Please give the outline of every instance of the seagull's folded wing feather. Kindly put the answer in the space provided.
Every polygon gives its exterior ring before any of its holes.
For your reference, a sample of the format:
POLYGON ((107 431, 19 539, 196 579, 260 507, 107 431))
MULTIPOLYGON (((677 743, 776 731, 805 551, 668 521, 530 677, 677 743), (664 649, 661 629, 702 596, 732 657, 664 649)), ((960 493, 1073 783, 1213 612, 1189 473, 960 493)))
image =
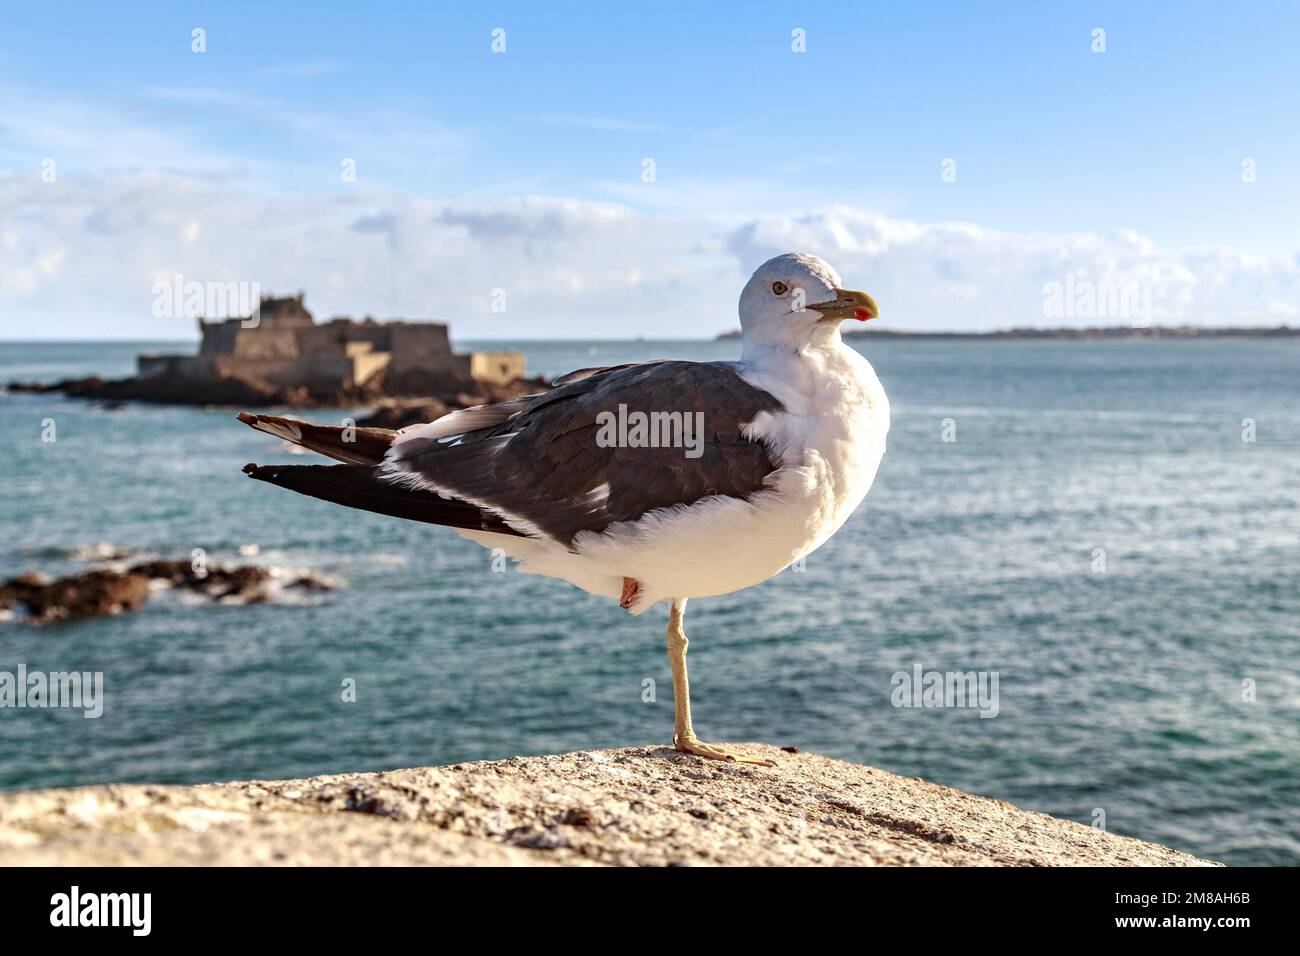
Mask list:
POLYGON ((550 391, 518 403, 523 406, 490 427, 450 435, 440 419, 435 437, 421 428, 399 435, 381 467, 379 477, 414 492, 435 493, 473 504, 522 533, 546 537, 568 546, 581 531, 598 531, 658 509, 687 505, 709 496, 747 497, 763 489, 778 465, 766 444, 746 437, 743 430, 761 414, 778 412, 783 407, 772 395, 745 382, 733 363, 664 361, 580 371, 561 378, 550 391), (633 434, 638 419, 649 426, 640 436, 633 434), (632 423, 632 429, 618 430, 618 423, 632 423), (646 447, 657 434, 659 447, 646 447))

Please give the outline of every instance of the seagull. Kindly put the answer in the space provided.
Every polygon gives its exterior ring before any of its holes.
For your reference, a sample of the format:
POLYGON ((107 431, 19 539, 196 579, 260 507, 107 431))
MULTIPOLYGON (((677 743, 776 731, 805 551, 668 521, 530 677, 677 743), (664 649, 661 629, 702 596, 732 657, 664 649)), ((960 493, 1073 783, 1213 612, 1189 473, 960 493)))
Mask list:
POLYGON ((517 561, 520 571, 561 579, 639 615, 660 601, 670 604, 666 639, 675 695, 674 747, 701 758, 773 766, 768 762, 698 739, 691 718, 683 616, 688 599, 733 593, 765 581, 818 548, 840 528, 868 493, 885 450, 891 408, 870 362, 840 338, 841 321, 875 319, 879 313, 872 296, 844 289, 837 271, 815 255, 788 252, 763 263, 745 285, 738 301, 743 345, 740 361, 658 361, 581 369, 556 379, 548 391, 452 412, 436 420, 395 430, 314 424, 289 418, 241 412, 237 418, 256 429, 341 462, 334 465, 245 465, 252 478, 349 507, 448 527, 517 561))

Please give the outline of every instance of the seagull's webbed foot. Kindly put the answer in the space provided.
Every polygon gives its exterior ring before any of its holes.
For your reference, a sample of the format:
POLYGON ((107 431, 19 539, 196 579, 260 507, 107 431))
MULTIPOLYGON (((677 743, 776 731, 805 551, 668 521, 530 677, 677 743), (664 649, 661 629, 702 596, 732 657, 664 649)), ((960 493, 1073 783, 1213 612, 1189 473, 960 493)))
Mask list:
POLYGON ((722 747, 702 742, 692 734, 688 736, 674 736, 674 747, 678 750, 708 759, 749 764, 770 767, 776 767, 775 763, 764 759, 752 757, 722 747))

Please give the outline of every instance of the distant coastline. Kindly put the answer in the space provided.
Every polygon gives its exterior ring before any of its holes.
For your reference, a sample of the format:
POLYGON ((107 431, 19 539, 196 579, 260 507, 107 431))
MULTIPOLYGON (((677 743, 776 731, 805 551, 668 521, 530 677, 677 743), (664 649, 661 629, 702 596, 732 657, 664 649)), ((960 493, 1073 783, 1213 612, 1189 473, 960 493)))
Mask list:
MULTIPOLYGON (((1287 338, 1300 337, 1300 327, 1279 326, 1275 327, 1201 327, 1184 325, 1141 327, 1117 326, 1081 328, 1016 328, 1004 330, 962 332, 958 331, 939 332, 868 328, 844 332, 845 339, 887 338, 912 339, 1041 339, 1064 340, 1117 340, 1223 338, 1287 338)), ((740 338, 740 330, 731 330, 717 335, 717 340, 740 338)))
MULTIPOLYGON (((844 331, 844 337, 850 339, 875 338, 917 339, 1030 339, 1089 340, 1280 338, 1300 338, 1300 327, 1221 327, 1165 326, 1142 328, 1121 326, 1084 328, 1038 328, 1032 327, 982 331, 912 331, 890 328, 870 328, 844 331)), ((739 329, 732 329, 707 338, 663 338, 640 335, 609 338, 485 338, 470 336, 452 341, 455 347, 479 347, 497 345, 519 348, 532 344, 546 345, 573 342, 594 343, 722 341, 741 338, 739 329)), ((0 346, 43 346, 108 344, 159 347, 191 348, 198 344, 198 339, 92 339, 72 338, 54 339, 18 338, 0 340, 0 346)))

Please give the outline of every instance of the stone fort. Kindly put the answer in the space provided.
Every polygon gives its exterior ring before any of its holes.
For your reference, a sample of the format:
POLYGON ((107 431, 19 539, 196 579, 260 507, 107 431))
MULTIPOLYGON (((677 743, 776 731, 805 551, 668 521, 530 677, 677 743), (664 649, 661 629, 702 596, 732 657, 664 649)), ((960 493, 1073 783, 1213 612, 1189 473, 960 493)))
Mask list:
POLYGON ((423 394, 471 380, 507 384, 525 376, 525 355, 516 351, 453 353, 445 323, 338 318, 317 324, 299 295, 281 298, 263 296, 256 317, 198 320, 201 342, 198 355, 140 355, 137 360, 139 376, 170 375, 195 378, 238 376, 281 386, 305 386, 309 391, 321 393, 358 388, 380 381, 389 394, 423 394))

